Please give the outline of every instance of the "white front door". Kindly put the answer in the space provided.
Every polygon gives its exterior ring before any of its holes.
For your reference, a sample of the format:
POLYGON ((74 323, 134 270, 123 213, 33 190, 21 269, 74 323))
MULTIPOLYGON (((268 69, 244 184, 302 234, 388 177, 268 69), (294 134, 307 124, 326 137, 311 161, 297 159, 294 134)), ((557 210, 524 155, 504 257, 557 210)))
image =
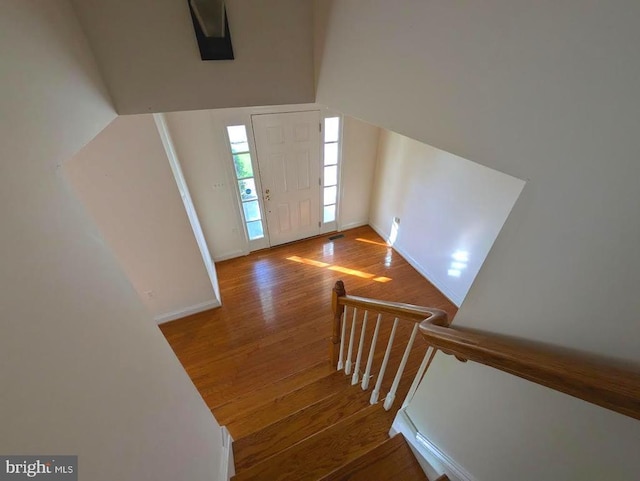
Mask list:
POLYGON ((270 243, 273 246, 320 234, 320 111, 308 111, 303 112, 253 115, 252 120, 270 243))

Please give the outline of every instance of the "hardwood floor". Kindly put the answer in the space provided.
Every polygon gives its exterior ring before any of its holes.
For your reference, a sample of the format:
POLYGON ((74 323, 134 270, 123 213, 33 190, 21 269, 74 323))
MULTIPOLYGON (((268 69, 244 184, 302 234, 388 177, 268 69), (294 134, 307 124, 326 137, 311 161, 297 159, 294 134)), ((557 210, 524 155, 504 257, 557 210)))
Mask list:
MULTIPOLYGON (((221 425, 229 424, 243 412, 251 411, 288 388, 292 389, 325 376, 331 372, 328 362, 331 313, 330 308, 331 290, 336 280, 342 279, 349 294, 434 307, 446 310, 451 316, 455 315, 456 307, 392 249, 368 226, 343 232, 344 237, 330 241, 329 235, 257 252, 248 256, 217 263, 223 307, 161 325, 162 331, 199 391, 221 425)), ((230 431, 234 438, 238 434, 231 423, 230 431)))
MULTIPOLYGON (((369 404, 371 392, 352 385, 351 378, 329 364, 329 341, 332 328, 331 291, 336 280, 344 280, 348 294, 440 308, 453 316, 457 309, 367 226, 346 232, 333 240, 326 236, 255 253, 249 256, 219 263, 217 267, 223 302, 223 307, 162 325, 162 331, 219 423, 227 427, 232 436, 236 473, 234 480, 303 481, 369 479, 372 473, 384 473, 384 479, 402 479, 420 481, 426 479, 403 439, 389 439, 388 432, 396 411, 407 393, 428 346, 420 335, 408 355, 406 367, 391 410, 384 410, 381 403, 369 404)), ((381 378, 380 401, 388 393, 414 325, 413 321, 402 320, 395 329, 395 341, 388 357, 388 369, 381 378)), ((373 354, 374 367, 380 369, 394 319, 384 314, 373 354)), ((369 352, 375 322, 366 326, 363 341, 364 353, 369 352)), ((345 336, 351 335, 351 322, 347 322, 345 336)), ((381 374, 373 370, 371 383, 381 374)))

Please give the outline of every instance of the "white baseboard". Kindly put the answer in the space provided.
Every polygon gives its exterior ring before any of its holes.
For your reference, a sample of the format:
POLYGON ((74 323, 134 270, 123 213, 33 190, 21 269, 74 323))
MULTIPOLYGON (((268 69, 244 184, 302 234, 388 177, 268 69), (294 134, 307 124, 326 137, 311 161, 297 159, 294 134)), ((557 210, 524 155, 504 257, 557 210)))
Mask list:
POLYGON ((183 309, 178 310, 163 314, 155 317, 156 324, 160 324, 174 320, 221 306, 220 302, 216 299, 208 301, 187 307, 183 309))
POLYGON ((213 259, 214 262, 218 262, 235 258, 248 255, 249 252, 247 252, 243 250, 236 250, 219 256, 215 256, 213 259))
MULTIPOLYGON (((461 306, 463 299, 460 298, 454 293, 443 283, 427 269, 403 249, 396 245, 391 246, 396 251, 417 271, 430 282, 446 297, 457 307, 461 306)), ((383 231, 380 227, 372 223, 368 224, 387 242, 389 242, 388 234, 383 231)))
POLYGON ((363 220, 365 221, 358 221, 352 222, 345 224, 341 224, 338 230, 339 232, 355 228, 364 226, 369 224, 368 220, 363 220))
POLYGON ((451 481, 478 481, 454 460, 419 432, 403 408, 398 412, 391 429, 390 435, 394 435, 400 432, 405 437, 415 455, 423 470, 429 479, 435 479, 445 473, 451 481))
POLYGON ((235 474, 235 470, 232 445, 233 440, 226 426, 221 426, 221 431, 223 447, 220 466, 220 480, 229 481, 235 474))

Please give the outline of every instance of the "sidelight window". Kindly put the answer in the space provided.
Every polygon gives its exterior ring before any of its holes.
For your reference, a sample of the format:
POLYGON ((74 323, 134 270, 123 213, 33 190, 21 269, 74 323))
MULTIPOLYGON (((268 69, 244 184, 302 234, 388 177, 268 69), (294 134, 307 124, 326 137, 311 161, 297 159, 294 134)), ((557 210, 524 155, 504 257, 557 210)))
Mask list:
POLYGON ((328 117, 324 119, 323 166, 324 171, 323 180, 323 223, 335 222, 336 218, 336 211, 338 192, 338 171, 340 131, 340 117, 328 117))
POLYGON ((263 222, 257 192, 246 128, 244 125, 227 126, 228 134, 238 187, 242 204, 242 210, 249 240, 256 240, 264 237, 264 233, 263 222))

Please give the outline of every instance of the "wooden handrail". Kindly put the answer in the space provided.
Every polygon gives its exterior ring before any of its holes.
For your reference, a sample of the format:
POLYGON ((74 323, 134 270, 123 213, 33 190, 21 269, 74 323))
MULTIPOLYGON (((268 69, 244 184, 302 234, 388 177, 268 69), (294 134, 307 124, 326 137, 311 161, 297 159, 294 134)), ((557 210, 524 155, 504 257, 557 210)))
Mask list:
POLYGON ((418 322, 422 321, 426 318, 439 322, 447 319, 447 313, 441 309, 423 307, 409 304, 378 300, 360 297, 356 296, 344 295, 337 300, 340 305, 360 308, 392 315, 393 316, 409 320, 413 320, 418 322))
POLYGON ((591 355, 572 350, 466 328, 450 328, 446 321, 431 318, 420 322, 420 331, 430 345, 448 354, 452 354, 461 360, 471 360, 500 370, 640 420, 640 366, 591 355))

